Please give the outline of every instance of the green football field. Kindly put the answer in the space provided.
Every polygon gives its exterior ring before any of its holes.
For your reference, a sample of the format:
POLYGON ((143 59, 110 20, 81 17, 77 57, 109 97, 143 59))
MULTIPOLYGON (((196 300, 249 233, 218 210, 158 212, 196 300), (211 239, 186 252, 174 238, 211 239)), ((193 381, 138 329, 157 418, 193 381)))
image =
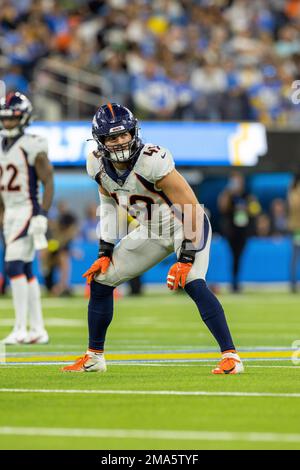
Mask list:
MULTIPOLYGON (((213 376, 210 371, 217 362, 217 346, 202 322, 193 303, 183 294, 153 294, 138 298, 124 298, 116 301, 115 316, 109 331, 106 347, 108 370, 105 374, 81 373, 73 374, 60 372, 63 365, 85 352, 87 335, 86 314, 87 300, 82 298, 60 299, 44 298, 44 311, 51 340, 50 345, 6 347, 6 364, 0 365, 0 449, 6 449, 271 449, 300 449, 300 367, 293 363, 292 358, 297 359, 296 340, 300 340, 300 298, 296 295, 265 293, 252 293, 236 296, 225 294, 220 296, 237 346, 245 360, 246 374, 235 376, 213 376)), ((10 331, 13 313, 10 299, 0 299, 0 328, 2 337, 10 331)))

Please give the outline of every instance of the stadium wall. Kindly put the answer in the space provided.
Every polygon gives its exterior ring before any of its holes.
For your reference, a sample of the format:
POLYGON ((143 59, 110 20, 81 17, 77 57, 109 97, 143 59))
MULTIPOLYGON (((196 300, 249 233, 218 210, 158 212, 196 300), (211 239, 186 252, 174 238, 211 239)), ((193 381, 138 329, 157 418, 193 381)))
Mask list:
MULTIPOLYGON (((280 237, 278 238, 253 238, 249 240, 243 256, 240 275, 240 281, 250 283, 281 283, 289 281, 289 274, 291 261, 292 245, 290 237, 280 237)), ((228 244, 224 238, 219 236, 215 236, 212 242, 210 265, 207 278, 210 283, 229 283, 231 279, 231 264, 232 260, 228 244)), ((74 241, 72 245, 72 272, 71 281, 72 285, 83 284, 82 274, 92 263, 95 259, 97 251, 97 242, 90 242, 74 241)), ((143 275, 144 282, 151 283, 165 283, 166 278, 170 265, 175 261, 175 256, 172 255, 143 275)), ((41 282, 43 282, 40 266, 38 260, 35 260, 35 268, 39 275, 41 282)), ((0 246, 0 258, 2 261, 3 255, 3 248, 0 246)), ((0 265, 0 272, 3 272, 3 260, 0 265)), ((300 265, 297 278, 300 279, 300 265)))

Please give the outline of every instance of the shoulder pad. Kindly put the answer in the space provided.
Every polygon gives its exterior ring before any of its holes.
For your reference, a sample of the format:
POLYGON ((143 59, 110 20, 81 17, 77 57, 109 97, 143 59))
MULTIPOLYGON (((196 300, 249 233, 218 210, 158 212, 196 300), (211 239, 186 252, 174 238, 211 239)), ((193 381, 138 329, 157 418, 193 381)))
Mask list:
POLYGON ((171 152, 167 148, 149 143, 145 145, 142 151, 139 159, 136 166, 136 172, 152 183, 154 183, 162 178, 168 174, 173 170, 175 166, 173 158, 171 152))
POLYGON ((38 135, 28 134, 24 134, 22 140, 22 142, 20 142, 20 146, 24 148, 28 155, 28 161, 29 165, 34 165, 35 161, 36 158, 39 153, 43 153, 48 154, 48 141, 45 137, 38 135))
POLYGON ((103 170, 103 165, 102 158, 100 157, 96 157, 94 153, 95 152, 92 152, 88 154, 86 165, 87 172, 89 176, 93 179, 97 179, 98 180, 97 176, 100 175, 103 170))

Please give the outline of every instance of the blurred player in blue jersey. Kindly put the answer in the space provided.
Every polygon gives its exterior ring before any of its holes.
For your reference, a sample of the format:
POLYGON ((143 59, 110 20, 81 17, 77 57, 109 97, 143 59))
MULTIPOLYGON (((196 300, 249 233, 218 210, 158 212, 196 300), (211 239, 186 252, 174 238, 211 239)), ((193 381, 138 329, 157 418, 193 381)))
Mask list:
POLYGON ((180 285, 196 303, 202 318, 220 346, 221 360, 212 373, 219 374, 235 374, 243 372, 243 366, 234 346, 227 324, 222 306, 212 292, 208 289, 205 279, 208 266, 211 237, 211 229, 209 221, 188 183, 176 170, 172 156, 168 149, 149 143, 143 144, 139 137, 137 121, 131 112, 121 105, 109 103, 99 108, 93 120, 92 132, 98 150, 88 156, 87 167, 88 174, 99 184, 100 201, 101 235, 98 259, 84 275, 91 286, 91 293, 88 311, 89 343, 86 354, 70 366, 64 367, 63 371, 105 371, 104 344, 107 329, 113 317, 113 291, 116 286, 143 273, 175 251, 178 261, 170 268, 167 280, 168 289, 175 290, 180 285), (139 226, 126 235, 120 235, 120 227, 116 230, 118 219, 118 206, 126 210, 139 221, 139 226))
POLYGON ((32 271, 32 263, 37 249, 47 248, 47 241, 45 237, 47 229, 47 212, 51 205, 53 194, 53 180, 52 167, 47 156, 47 141, 42 137, 25 133, 25 128, 30 124, 32 115, 32 106, 28 98, 17 92, 9 95, 0 101, 0 192, 2 208, 4 210, 3 225, 5 244, 5 269, 10 281, 15 312, 15 324, 13 330, 2 342, 8 345, 22 343, 43 344, 48 342, 48 335, 44 327, 41 304, 39 284, 32 271), (44 189, 43 200, 41 206, 38 199, 38 182, 42 182, 44 189), (29 316, 29 331, 27 331, 28 314, 29 316))

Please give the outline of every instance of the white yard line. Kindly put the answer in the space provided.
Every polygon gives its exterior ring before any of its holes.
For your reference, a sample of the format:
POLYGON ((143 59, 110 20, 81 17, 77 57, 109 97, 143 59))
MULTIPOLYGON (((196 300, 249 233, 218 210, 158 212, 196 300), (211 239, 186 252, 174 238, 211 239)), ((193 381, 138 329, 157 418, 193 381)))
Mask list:
MULTIPOLYGON (((56 327, 85 327, 86 325, 86 321, 82 320, 73 319, 59 318, 53 317, 55 318, 46 318, 45 322, 47 326, 56 327)), ((0 326, 13 326, 14 322, 14 319, 0 319, 0 326)))
MULTIPOLYGON (((108 366, 138 366, 161 367, 208 367, 216 362, 216 359, 201 359, 197 360, 173 360, 151 361, 107 361, 108 366)), ((70 364, 73 362, 67 361, 43 361, 39 362, 35 361, 33 362, 27 361, 29 362, 4 362, 0 363, 0 369, 1 371, 1 366, 6 368, 13 367, 42 366, 53 366, 70 364)), ((251 362, 290 362, 291 359, 285 358, 283 359, 244 359, 243 362, 246 363, 246 368, 285 368, 298 370, 300 366, 292 365, 294 366, 282 365, 251 365, 251 362)))
MULTIPOLYGON (((71 306, 72 309, 78 309, 87 308, 88 300, 75 298, 77 299, 66 299, 66 301, 59 300, 53 299, 42 299, 42 304, 45 309, 64 309, 71 306)), ((13 310, 13 306, 12 299, 1 299, 0 307, 0 311, 3 310, 13 310)))
MULTIPOLYGON (((224 294, 219 296, 223 303, 238 304, 244 303, 248 305, 251 303, 256 305, 258 301, 261 306, 273 304, 292 305, 298 305, 299 301, 298 297, 293 298, 286 295, 268 295, 267 297, 264 295, 259 296, 243 294, 244 295, 238 297, 224 294)), ((119 302, 125 305, 130 304, 134 308, 139 309, 141 304, 143 304, 143 309, 152 308, 152 304, 173 305, 175 300, 176 304, 191 306, 193 305, 191 300, 186 296, 181 297, 172 295, 168 296, 159 297, 153 296, 149 296, 139 299, 133 299, 126 297, 122 298, 119 302)), ((47 309, 63 309, 66 307, 71 305, 73 309, 81 309, 87 307, 88 299, 81 297, 77 297, 73 298, 60 299, 50 298, 42 298, 43 307, 47 309)), ((1 299, 0 310, 13 309, 12 301, 9 297, 5 299, 1 299)))
POLYGON ((200 441, 224 441, 230 442, 234 441, 251 442, 265 442, 288 443, 300 443, 300 434, 267 433, 255 432, 213 432, 209 431, 163 430, 131 429, 103 429, 67 428, 23 427, 0 427, 0 435, 27 436, 45 437, 98 438, 135 439, 173 440, 200 441))
POLYGON ((60 389, 36 389, 14 388, 1 388, 0 393, 26 393, 49 394, 84 394, 107 395, 129 395, 160 396, 207 396, 224 397, 222 396, 231 397, 256 397, 285 398, 300 398, 300 393, 281 393, 259 392, 235 392, 221 391, 217 392, 211 391, 189 391, 167 390, 100 390, 60 389))
MULTIPOLYGON (((86 326, 86 321, 84 320, 69 318, 53 317, 49 317, 45 319, 46 326, 57 327, 82 327, 86 326)), ((250 329, 250 331, 242 332, 239 333, 240 336, 248 336, 259 335, 263 337, 268 336, 275 336, 276 332, 269 333, 265 332, 258 333, 256 332, 251 332, 251 328, 253 328, 253 324, 249 323, 242 323, 238 324, 235 324, 235 328, 239 328, 241 330, 246 330, 250 329)), ((138 325, 138 326, 145 325, 153 325, 153 317, 149 318, 131 317, 123 323, 119 322, 119 326, 138 325)), ((161 322, 157 325, 157 329, 182 329, 181 325, 173 325, 169 322, 161 322)), ((5 327, 13 326, 14 322, 14 318, 0 318, 0 326, 5 327)), ((185 329, 194 329, 197 325, 192 321, 185 323, 185 329)), ((286 327, 286 323, 276 324, 276 329, 279 331, 286 327)), ((289 327, 296 328, 300 325, 295 322, 293 323, 289 323, 289 327)), ((265 328, 269 327, 269 323, 260 323, 260 328, 265 328)), ((205 333, 198 332, 197 335, 205 336, 205 333)), ((285 333, 285 336, 291 337, 292 333, 285 333)))

